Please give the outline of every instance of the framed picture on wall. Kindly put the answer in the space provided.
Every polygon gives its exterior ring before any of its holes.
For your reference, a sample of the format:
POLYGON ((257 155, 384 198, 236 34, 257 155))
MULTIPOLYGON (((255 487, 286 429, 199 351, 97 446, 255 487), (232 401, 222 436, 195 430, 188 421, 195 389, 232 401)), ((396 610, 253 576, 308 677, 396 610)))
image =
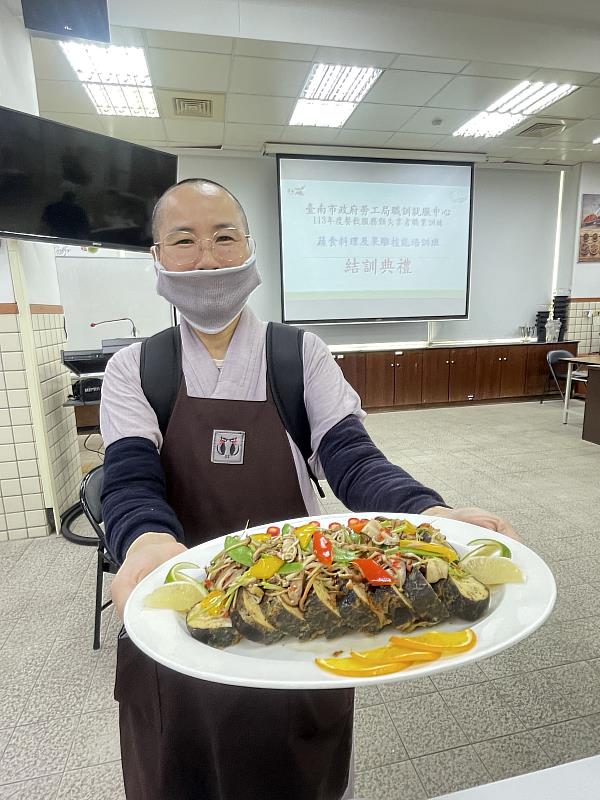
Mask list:
POLYGON ((579 245, 578 262, 600 262, 600 194, 582 194, 580 231, 579 234, 579 245))

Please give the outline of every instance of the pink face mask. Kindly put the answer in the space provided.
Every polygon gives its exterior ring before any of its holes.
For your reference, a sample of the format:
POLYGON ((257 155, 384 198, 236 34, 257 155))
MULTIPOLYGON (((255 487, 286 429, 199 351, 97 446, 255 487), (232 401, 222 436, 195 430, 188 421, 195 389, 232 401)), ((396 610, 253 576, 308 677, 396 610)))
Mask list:
POLYGON ((157 293, 177 308, 182 317, 188 321, 190 325, 204 333, 218 333, 225 329, 241 312, 251 293, 262 283, 256 264, 256 253, 254 252, 241 266, 207 270, 195 269, 181 272, 167 271, 162 265, 155 263, 157 275, 157 293))

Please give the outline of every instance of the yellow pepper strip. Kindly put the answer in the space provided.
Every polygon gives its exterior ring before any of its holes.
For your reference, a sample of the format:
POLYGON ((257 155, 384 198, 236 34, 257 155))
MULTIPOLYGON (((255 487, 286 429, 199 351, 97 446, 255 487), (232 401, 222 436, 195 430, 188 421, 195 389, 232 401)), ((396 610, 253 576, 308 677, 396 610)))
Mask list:
POLYGON ((272 536, 266 533, 262 533, 260 534, 251 534, 250 537, 251 540, 256 543, 263 543, 274 540, 272 536))
POLYGON ((261 556, 248 570, 246 574, 259 579, 268 580, 277 572, 284 562, 279 556, 267 555, 265 556, 261 556))
POLYGON ((399 533, 402 535, 414 535, 417 529, 416 526, 407 520, 403 520, 397 525, 393 529, 394 533, 399 533))
POLYGON ((458 560, 458 554, 451 547, 434 543, 430 543, 421 541, 405 542, 401 540, 398 544, 393 547, 389 552, 413 552, 417 555, 427 555, 438 556, 447 561, 452 562, 458 560))
POLYGON ((436 653, 450 654, 468 651, 475 646, 477 639, 475 632, 469 628, 461 631, 451 632, 438 632, 432 631, 417 636, 405 637, 392 636, 389 641, 394 646, 407 649, 411 652, 415 649, 436 653))
POLYGON ((299 541, 302 550, 305 550, 312 539, 313 532, 314 532, 317 526, 308 522, 307 524, 297 527, 294 532, 299 541))
POLYGON ((226 595, 224 591, 217 589, 211 591, 198 603, 198 607, 201 608, 203 612, 211 616, 217 616, 223 613, 226 600, 226 595))

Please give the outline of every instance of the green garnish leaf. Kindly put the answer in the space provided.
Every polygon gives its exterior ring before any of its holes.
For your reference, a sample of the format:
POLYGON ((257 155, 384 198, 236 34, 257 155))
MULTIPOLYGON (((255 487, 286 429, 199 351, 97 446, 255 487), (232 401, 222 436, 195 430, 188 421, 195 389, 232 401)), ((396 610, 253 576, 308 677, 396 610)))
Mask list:
POLYGON ((289 562, 283 564, 278 570, 277 574, 284 575, 291 574, 300 571, 303 567, 302 562, 289 562))

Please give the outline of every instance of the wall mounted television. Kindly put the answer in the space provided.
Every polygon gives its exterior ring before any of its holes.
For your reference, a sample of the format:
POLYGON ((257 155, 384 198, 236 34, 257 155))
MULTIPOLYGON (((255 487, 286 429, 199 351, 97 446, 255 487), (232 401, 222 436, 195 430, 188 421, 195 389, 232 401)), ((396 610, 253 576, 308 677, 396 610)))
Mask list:
POLYGON ((470 163, 297 156, 279 155, 278 176, 281 237, 282 318, 286 323, 315 324, 467 318, 469 302, 473 167, 470 163))
POLYGON ((83 38, 95 41, 110 42, 110 33, 107 0, 21 0, 25 27, 36 32, 47 33, 67 38, 83 38))
POLYGON ((155 203, 162 193, 177 180, 177 157, 173 155, 0 106, 0 236, 71 244, 92 245, 132 250, 145 250, 151 246, 151 214, 155 203))

